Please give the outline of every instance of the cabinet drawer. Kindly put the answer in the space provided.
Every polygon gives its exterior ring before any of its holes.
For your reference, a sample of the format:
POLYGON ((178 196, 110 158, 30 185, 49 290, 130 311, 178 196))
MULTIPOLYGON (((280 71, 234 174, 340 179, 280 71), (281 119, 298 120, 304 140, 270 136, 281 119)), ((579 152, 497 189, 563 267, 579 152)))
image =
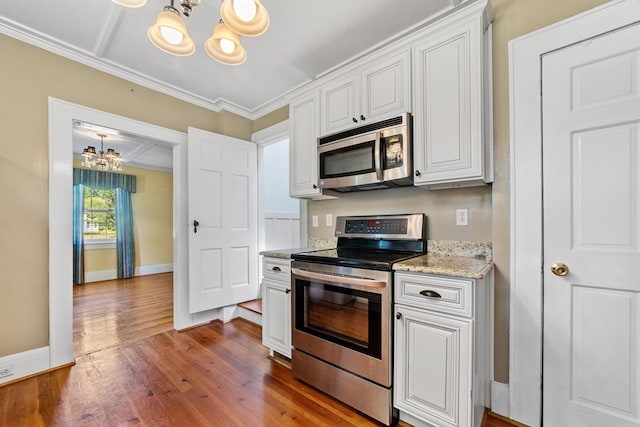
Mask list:
POLYGON ((291 260, 287 259, 265 257, 263 260, 263 276, 266 278, 287 284, 288 285, 290 281, 290 266, 291 260))
POLYGON ((415 307, 451 314, 469 317, 473 317, 473 293, 474 281, 465 279, 453 279, 436 276, 402 273, 396 273, 395 280, 395 302, 415 307))

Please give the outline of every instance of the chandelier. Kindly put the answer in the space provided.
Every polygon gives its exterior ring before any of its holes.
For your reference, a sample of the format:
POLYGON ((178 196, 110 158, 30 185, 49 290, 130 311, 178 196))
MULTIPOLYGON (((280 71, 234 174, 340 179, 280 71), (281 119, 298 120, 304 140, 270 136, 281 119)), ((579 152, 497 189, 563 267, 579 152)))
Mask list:
POLYGON ((84 159, 82 163, 82 167, 92 168, 96 168, 102 171, 122 171, 121 163, 122 159, 120 153, 116 152, 113 148, 108 148, 106 154, 104 151, 104 138, 108 135, 101 133, 97 133, 101 140, 100 152, 96 154, 96 150, 94 146, 89 146, 83 150, 82 155, 84 159))
MULTIPOLYGON (((223 0, 220 10, 221 18, 213 30, 211 37, 204 44, 205 50, 210 57, 226 65, 239 65, 246 61, 247 54, 240 41, 240 36, 254 37, 263 34, 269 26, 269 15, 260 0, 223 0)), ((171 0, 171 4, 164 7, 157 17, 156 23, 150 27, 147 34, 152 44, 164 52, 178 56, 189 56, 195 52, 195 44, 188 34, 187 27, 181 16, 180 10, 175 6, 175 0, 171 0)), ((184 17, 189 17, 194 7, 200 4, 202 0, 180 0, 180 8, 184 17)), ((112 0, 113 2, 126 7, 136 8, 144 5, 147 0, 112 0)))

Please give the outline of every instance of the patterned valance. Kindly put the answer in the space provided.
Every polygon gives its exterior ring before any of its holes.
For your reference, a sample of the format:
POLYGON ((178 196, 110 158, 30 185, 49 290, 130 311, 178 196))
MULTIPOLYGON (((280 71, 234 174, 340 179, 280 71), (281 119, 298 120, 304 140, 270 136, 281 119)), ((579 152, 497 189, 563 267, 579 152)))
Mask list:
POLYGON ((73 168, 73 185, 80 184, 96 189, 101 190, 120 188, 132 193, 136 193, 136 176, 88 169, 73 168))

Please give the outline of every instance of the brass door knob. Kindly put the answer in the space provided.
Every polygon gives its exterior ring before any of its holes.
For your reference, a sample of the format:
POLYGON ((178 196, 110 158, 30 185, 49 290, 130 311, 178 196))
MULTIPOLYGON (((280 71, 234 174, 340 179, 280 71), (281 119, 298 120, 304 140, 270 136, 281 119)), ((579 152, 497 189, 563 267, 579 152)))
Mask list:
POLYGON ((569 272, 569 267, 563 263, 554 263, 551 267, 551 269, 552 273, 558 276, 566 276, 569 272))

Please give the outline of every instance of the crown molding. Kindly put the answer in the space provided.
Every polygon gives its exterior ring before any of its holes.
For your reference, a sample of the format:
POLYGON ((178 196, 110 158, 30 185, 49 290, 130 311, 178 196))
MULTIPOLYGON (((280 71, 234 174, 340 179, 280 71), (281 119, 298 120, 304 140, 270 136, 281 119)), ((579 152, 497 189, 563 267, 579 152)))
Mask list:
POLYGON ((255 120, 276 109, 286 105, 286 100, 279 96, 253 109, 249 109, 222 98, 211 100, 168 84, 110 61, 96 57, 94 53, 76 48, 68 44, 27 28, 0 16, 0 33, 79 63, 139 85, 168 95, 200 107, 217 112, 225 110, 251 120, 255 120))

